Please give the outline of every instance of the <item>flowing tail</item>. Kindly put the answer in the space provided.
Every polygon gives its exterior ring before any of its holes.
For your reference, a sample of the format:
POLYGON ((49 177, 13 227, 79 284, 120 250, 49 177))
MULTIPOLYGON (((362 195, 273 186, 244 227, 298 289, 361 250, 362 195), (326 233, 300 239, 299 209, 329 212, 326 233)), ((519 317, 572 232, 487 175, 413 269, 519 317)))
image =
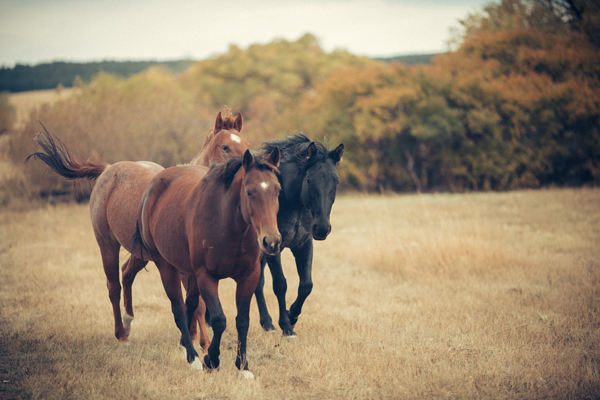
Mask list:
POLYGON ((73 155, 63 143, 46 129, 44 125, 40 123, 45 131, 36 136, 35 140, 42 149, 42 151, 38 151, 31 154, 27 157, 26 162, 33 157, 45 163, 55 172, 66 179, 73 180, 84 178, 89 180, 93 180, 100 176, 109 164, 84 161, 77 156, 73 155))
POLYGON ((130 250, 131 255, 140 259, 144 260, 144 250, 147 254, 147 250, 145 246, 142 238, 138 220, 136 220, 136 228, 135 232, 133 236, 128 243, 128 247, 132 250, 130 250))

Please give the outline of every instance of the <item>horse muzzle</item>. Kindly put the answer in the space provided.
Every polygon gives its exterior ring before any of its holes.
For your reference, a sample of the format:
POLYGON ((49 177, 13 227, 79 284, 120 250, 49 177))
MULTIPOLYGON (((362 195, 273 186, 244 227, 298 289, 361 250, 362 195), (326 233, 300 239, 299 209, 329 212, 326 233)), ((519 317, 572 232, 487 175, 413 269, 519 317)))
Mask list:
POLYGON ((331 226, 330 224, 322 225, 314 224, 313 227, 313 238, 316 240, 325 240, 331 231, 331 226))
POLYGON ((280 234, 278 234, 275 240, 271 240, 268 236, 263 237, 263 239, 260 247, 263 252, 267 255, 272 256, 277 254, 281 251, 280 250, 282 239, 280 234))

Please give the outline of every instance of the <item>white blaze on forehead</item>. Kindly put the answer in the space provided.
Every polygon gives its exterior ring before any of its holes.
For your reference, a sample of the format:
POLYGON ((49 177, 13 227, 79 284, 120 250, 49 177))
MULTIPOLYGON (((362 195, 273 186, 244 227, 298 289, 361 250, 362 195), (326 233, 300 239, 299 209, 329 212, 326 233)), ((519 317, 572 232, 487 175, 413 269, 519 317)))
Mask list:
POLYGON ((269 185, 267 184, 269 183, 263 182, 259 185, 265 190, 266 190, 269 185))
POLYGON ((234 134, 231 134, 231 140, 237 143, 241 143, 241 139, 238 135, 234 134))

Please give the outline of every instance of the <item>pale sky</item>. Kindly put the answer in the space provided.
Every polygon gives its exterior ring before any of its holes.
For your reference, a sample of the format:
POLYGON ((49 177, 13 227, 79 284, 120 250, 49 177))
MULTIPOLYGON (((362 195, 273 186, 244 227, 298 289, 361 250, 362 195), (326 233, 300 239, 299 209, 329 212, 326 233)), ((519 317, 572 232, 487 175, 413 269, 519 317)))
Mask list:
POLYGON ((277 38, 294 41, 306 33, 315 34, 324 50, 344 49, 354 54, 374 57, 441 52, 446 50, 451 27, 459 27, 458 21, 479 10, 494 0, 234 0, 227 1, 186 0, 0 0, 0 66, 11 67, 16 63, 35 65, 42 62, 61 61, 82 62, 108 60, 174 60, 183 58, 202 59, 226 52, 232 43, 243 49, 254 43, 266 44, 277 38))

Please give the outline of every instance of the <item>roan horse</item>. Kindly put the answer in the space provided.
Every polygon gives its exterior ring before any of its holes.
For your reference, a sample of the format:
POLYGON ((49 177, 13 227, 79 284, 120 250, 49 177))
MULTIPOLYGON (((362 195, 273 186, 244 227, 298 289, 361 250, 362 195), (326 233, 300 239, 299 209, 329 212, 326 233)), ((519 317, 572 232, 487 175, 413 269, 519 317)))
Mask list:
POLYGON ((282 237, 282 248, 289 248, 294 255, 299 276, 298 297, 287 312, 285 299, 287 284, 282 268, 280 254, 264 256, 261 262, 262 271, 260 280, 255 292, 260 314, 260 324, 266 330, 274 330, 271 317, 268 312, 264 296, 264 265, 268 263, 273 279, 273 288, 279 304, 279 324, 285 336, 295 336, 293 329, 301 312, 302 306, 313 288, 312 278, 313 238, 317 240, 325 240, 331 230, 330 214, 336 195, 336 189, 340 179, 336 168, 345 151, 342 143, 331 152, 325 144, 311 141, 303 134, 292 134, 284 139, 264 143, 260 150, 267 152, 276 147, 281 148, 281 159, 279 179, 282 189, 279 199, 279 211, 277 217, 278 226, 282 237))
POLYGON ((138 228, 134 237, 132 254, 145 260, 152 260, 157 265, 167 295, 171 301, 175 321, 182 334, 181 343, 187 349, 187 359, 193 366, 198 355, 193 347, 188 329, 201 294, 209 310, 214 334, 203 363, 210 369, 219 368, 220 342, 226 326, 226 319, 218 295, 218 281, 230 277, 236 281, 236 291, 238 346, 235 364, 244 378, 253 378, 246 359, 246 344, 249 325, 249 311, 251 299, 261 274, 261 252, 272 256, 279 253, 281 240, 277 225, 278 197, 281 188, 276 175, 280 154, 278 147, 273 147, 268 156, 254 157, 248 149, 242 159, 236 158, 220 164, 213 164, 210 170, 194 166, 179 166, 166 169, 157 174, 148 185, 141 200, 138 217, 138 228), (181 294, 180 272, 196 276, 196 285, 190 284, 184 306, 181 294))
MULTIPOLYGON (((165 168, 149 161, 133 162, 118 162, 111 165, 84 161, 70 153, 67 147, 55 138, 44 128, 44 132, 39 134, 36 140, 43 151, 31 154, 27 159, 34 157, 44 162, 54 171, 65 178, 72 180, 82 178, 97 180, 90 197, 90 212, 94 233, 100 249, 115 321, 115 336, 121 342, 127 342, 133 314, 131 298, 131 284, 136 273, 146 266, 147 262, 133 256, 123 265, 124 297, 125 304, 123 318, 119 307, 121 287, 119 280, 119 250, 121 246, 130 251, 129 243, 136 229, 136 222, 140 201, 147 185, 156 174, 165 168)), ((227 108, 225 120, 218 112, 213 132, 207 136, 202 151, 193 159, 192 163, 207 166, 211 163, 228 159, 232 156, 241 156, 249 147, 249 143, 238 135, 242 128, 243 120, 241 113, 234 119, 227 108)), ((209 340, 205 326, 201 323, 200 344, 206 350, 209 340)), ((203 303, 199 308, 203 310, 203 303)))

